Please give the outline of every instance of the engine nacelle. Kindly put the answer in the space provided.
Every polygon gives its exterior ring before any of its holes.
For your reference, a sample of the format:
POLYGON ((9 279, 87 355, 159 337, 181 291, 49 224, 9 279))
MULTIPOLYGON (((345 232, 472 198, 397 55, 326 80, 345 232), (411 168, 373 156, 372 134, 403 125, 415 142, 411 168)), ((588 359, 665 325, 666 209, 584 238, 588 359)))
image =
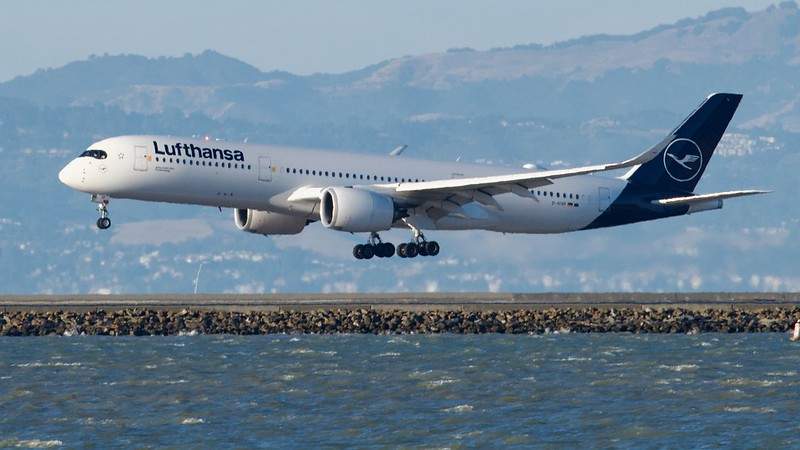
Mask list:
POLYGON ((321 197, 320 216, 322 224, 326 227, 342 231, 355 232, 369 232, 386 230, 390 229, 395 217, 395 210, 394 203, 390 197, 369 191, 344 187, 331 187, 324 190, 321 197))
POLYGON ((306 225, 306 219, 301 217, 296 217, 272 212, 248 209, 234 209, 234 218, 237 228, 241 230, 264 235, 291 235, 300 233, 306 225))

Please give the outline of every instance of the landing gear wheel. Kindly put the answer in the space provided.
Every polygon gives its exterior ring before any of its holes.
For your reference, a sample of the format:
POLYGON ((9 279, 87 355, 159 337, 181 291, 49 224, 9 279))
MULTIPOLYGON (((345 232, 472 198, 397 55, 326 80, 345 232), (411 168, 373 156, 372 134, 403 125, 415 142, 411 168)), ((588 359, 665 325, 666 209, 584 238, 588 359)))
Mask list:
POLYGON ((372 245, 363 245, 362 248, 362 255, 363 259, 370 259, 375 255, 374 248, 372 245))
POLYGON ((405 252, 406 256, 409 258, 413 258, 417 256, 419 252, 417 244, 411 242, 407 244, 406 243, 405 252))
POLYGON ((108 213, 107 206, 109 204, 110 198, 105 195, 95 194, 91 194, 90 201, 98 204, 97 210, 98 210, 100 214, 100 218, 96 222, 97 227, 102 230, 108 229, 111 225, 111 221, 108 217, 108 213))
POLYGON ((397 246, 396 251, 397 256, 401 258, 406 258, 406 248, 407 244, 403 243, 402 243, 397 246))
POLYGON ((380 258, 391 257, 394 253, 394 246, 389 243, 379 243, 374 245, 374 252, 375 256, 380 258))
MULTIPOLYGON (((439 254, 440 248, 439 244, 435 241, 429 241, 429 242, 422 243, 421 248, 425 248, 425 252, 427 256, 435 256, 439 254)), ((419 253, 422 254, 422 252, 419 253)))
POLYGON ((357 259, 370 259, 376 255, 376 251, 375 247, 369 244, 359 244, 353 247, 353 256, 357 259))
POLYGON ((98 219, 96 223, 98 228, 103 230, 108 229, 111 225, 111 220, 107 217, 102 217, 98 219))

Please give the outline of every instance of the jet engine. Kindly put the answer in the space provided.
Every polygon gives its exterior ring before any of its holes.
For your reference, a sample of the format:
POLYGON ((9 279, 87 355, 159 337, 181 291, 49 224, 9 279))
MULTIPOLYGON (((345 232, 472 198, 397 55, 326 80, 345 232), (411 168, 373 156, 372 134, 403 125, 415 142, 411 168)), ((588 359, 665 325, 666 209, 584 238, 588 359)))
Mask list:
POLYGON ((291 235, 300 233, 307 224, 306 219, 302 217, 296 217, 272 212, 249 209, 234 209, 234 218, 237 228, 241 230, 264 235, 291 235))
POLYGON ((324 190, 321 196, 321 203, 320 216, 322 224, 326 227, 342 231, 355 232, 372 232, 390 229, 395 217, 395 211, 394 202, 390 197, 365 190, 343 187, 331 187, 324 190))

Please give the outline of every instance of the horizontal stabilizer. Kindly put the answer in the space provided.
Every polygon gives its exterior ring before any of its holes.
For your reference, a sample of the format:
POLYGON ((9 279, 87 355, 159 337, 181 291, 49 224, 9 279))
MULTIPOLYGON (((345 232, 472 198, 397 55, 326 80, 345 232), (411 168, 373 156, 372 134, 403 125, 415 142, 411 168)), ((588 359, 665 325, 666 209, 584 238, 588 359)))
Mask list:
POLYGON ((654 204, 669 206, 690 205, 698 204, 716 200, 722 200, 730 198, 769 193, 773 191, 759 190, 739 190, 737 191, 731 191, 707 194, 671 198, 655 200, 651 201, 654 204))

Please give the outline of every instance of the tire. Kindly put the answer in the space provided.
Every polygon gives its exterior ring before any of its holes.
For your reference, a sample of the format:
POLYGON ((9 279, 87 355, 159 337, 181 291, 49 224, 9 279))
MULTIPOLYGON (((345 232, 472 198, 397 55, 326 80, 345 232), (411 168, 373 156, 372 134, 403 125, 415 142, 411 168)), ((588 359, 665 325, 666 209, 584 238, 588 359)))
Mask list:
POLYGON ((393 256, 395 252, 395 247, 392 243, 388 242, 381 244, 383 248, 384 257, 389 258, 393 256))
POLYGON ((411 242, 411 243, 406 244, 405 252, 407 257, 412 258, 416 257, 418 254, 418 247, 415 243, 411 242))
POLYGON ((399 257, 403 258, 407 258, 406 251, 407 245, 404 243, 402 243, 398 245, 396 249, 396 253, 399 257))
POLYGON ((104 230, 110 228, 111 224, 111 220, 106 217, 104 217, 97 220, 97 227, 100 229, 104 230))
POLYGON ((372 259, 375 254, 373 245, 363 245, 362 248, 362 255, 363 259, 368 259, 366 260, 372 259))
POLYGON ((364 258, 363 249, 363 245, 359 244, 353 247, 353 256, 357 259, 362 259, 364 258))
POLYGON ((426 251, 428 256, 435 256, 439 254, 440 248, 439 244, 435 241, 430 241, 425 243, 425 245, 426 251))

